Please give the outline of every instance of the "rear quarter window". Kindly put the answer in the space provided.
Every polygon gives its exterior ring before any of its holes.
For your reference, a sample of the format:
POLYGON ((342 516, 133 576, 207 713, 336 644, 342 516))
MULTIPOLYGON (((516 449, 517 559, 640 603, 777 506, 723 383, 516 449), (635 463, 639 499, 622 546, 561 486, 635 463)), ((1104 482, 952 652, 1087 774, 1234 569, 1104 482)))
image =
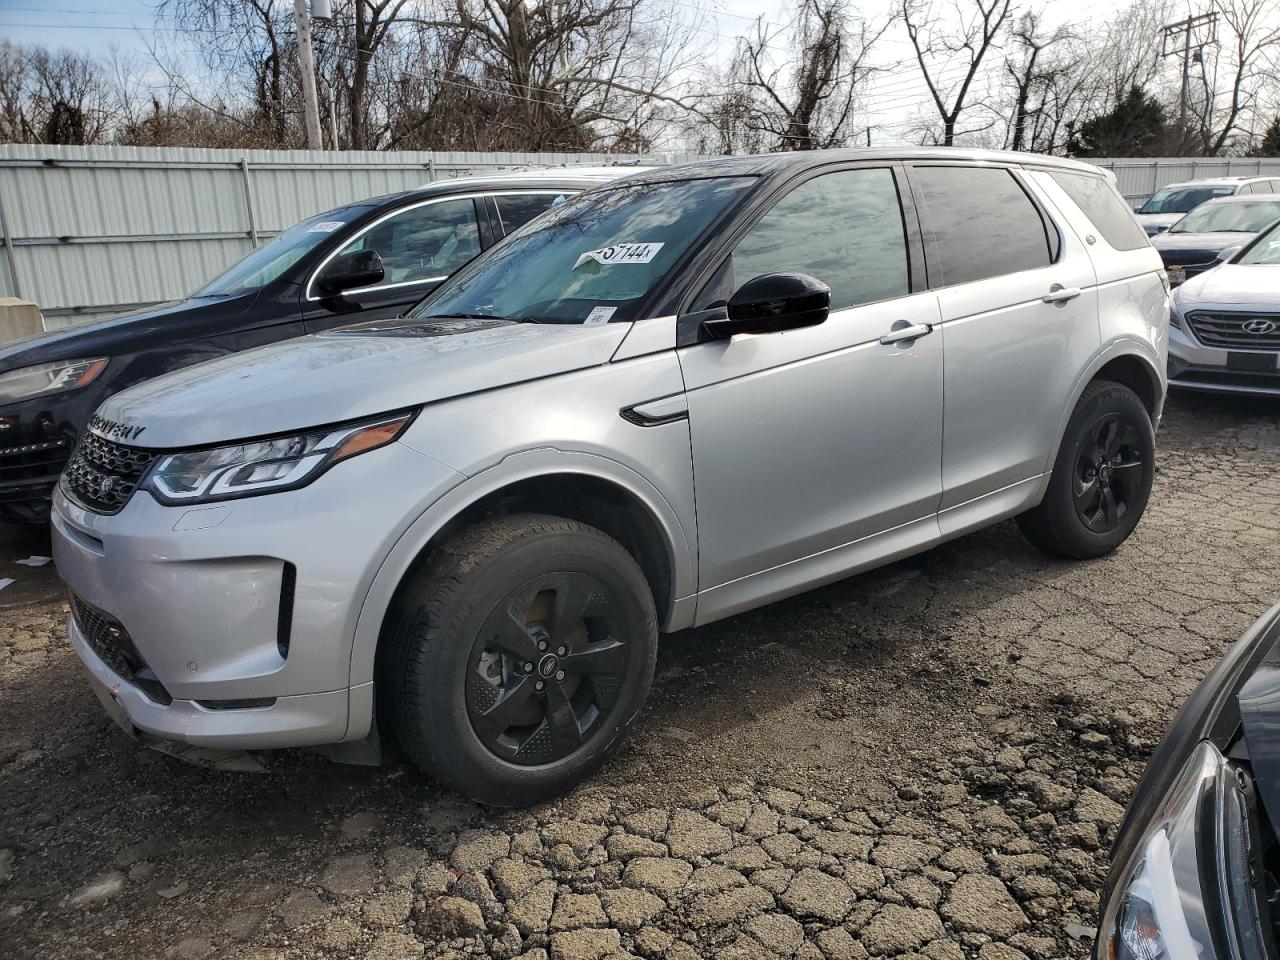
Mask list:
POLYGON ((1122 251, 1138 249, 1149 245, 1149 241, 1144 229, 1139 225, 1124 202, 1104 178, 1085 174, 1055 172, 1050 175, 1086 215, 1108 244, 1114 249, 1122 251))

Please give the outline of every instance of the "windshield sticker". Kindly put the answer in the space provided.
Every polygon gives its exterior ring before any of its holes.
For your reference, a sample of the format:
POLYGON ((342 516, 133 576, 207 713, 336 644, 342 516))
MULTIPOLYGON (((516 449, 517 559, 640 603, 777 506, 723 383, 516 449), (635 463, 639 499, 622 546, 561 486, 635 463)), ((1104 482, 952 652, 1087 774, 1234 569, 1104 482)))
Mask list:
POLYGON ((602 265, 608 265, 617 263, 636 264, 649 264, 665 244, 664 243, 620 243, 582 253, 575 263, 573 270, 588 261, 594 261, 602 265))
POLYGON ((583 323, 584 326, 593 326, 602 325, 608 323, 612 316, 616 311, 617 307, 608 307, 598 306, 593 308, 586 318, 583 323))
POLYGON ((308 228, 307 233, 330 233, 338 229, 345 224, 341 221, 323 221, 315 224, 308 228))

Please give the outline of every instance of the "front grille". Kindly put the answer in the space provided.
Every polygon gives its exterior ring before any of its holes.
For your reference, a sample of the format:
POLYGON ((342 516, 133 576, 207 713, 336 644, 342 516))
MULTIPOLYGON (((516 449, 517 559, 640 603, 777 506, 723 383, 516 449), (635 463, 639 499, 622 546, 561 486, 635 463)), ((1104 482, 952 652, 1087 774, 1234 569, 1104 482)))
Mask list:
POLYGON ((69 445, 69 441, 63 437, 51 440, 0 448, 0 484, 19 484, 56 478, 66 462, 69 445))
POLYGON ((116 443, 86 432, 71 458, 65 474, 67 487, 72 496, 85 507, 102 514, 115 514, 124 507, 156 456, 151 451, 116 443))
POLYGON ((1228 313, 1193 312, 1186 317, 1193 333, 1204 346, 1233 349, 1274 351, 1280 351, 1280 314, 1228 313), (1245 329, 1252 324, 1253 330, 1245 329))
POLYGON ((80 633, 95 654, 116 674, 139 688, 152 700, 165 705, 172 703, 172 697, 147 666, 124 627, 112 617, 73 593, 70 598, 73 616, 80 633))

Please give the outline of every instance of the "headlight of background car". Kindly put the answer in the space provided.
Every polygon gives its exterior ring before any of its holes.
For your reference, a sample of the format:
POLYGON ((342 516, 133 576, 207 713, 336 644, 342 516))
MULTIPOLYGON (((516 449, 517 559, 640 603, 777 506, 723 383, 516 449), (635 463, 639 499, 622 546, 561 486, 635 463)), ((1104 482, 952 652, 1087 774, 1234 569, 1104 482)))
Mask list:
POLYGON ((99 376, 108 364, 108 358, 61 361, 30 366, 0 374, 0 403, 4 403, 58 393, 86 386, 99 376))
POLYGON ((335 463, 385 445, 395 440, 413 418, 413 411, 337 427, 191 452, 162 455, 144 485, 162 502, 171 504, 199 502, 240 497, 298 487, 310 482, 335 463))
POLYGON ((1206 909, 1222 919, 1232 951, 1228 956, 1264 960, 1265 954, 1251 874, 1251 840, 1245 806, 1233 771, 1216 747, 1207 742, 1200 744, 1179 775, 1133 855, 1131 864, 1118 874, 1122 879, 1105 907, 1099 932, 1098 960, 1212 960, 1220 955, 1212 937, 1206 909))

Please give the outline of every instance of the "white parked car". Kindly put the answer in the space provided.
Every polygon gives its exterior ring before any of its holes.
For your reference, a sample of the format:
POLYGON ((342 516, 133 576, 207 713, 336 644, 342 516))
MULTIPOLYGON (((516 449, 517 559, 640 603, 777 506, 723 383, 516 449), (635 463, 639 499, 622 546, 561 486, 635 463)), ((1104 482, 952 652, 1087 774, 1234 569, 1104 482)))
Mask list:
POLYGON ((1169 352, 1169 385, 1208 391, 1280 396, 1280 221, 1240 249, 1224 251, 1228 256, 1219 266, 1192 278, 1174 291, 1172 304, 1169 352))

